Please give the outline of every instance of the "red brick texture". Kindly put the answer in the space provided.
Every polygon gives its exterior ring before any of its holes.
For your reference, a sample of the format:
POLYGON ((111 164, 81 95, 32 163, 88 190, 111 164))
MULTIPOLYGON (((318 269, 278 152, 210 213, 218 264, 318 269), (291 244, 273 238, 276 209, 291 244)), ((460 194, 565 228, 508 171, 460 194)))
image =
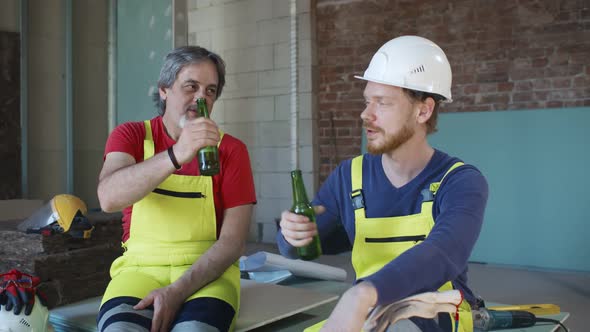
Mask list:
POLYGON ((453 69, 453 103, 444 106, 443 112, 485 111, 590 106, 590 3, 586 0, 476 0, 450 1, 427 0, 316 0, 317 47, 319 66, 319 99, 318 133, 321 183, 340 161, 360 154, 362 126, 360 116, 364 106, 362 93, 365 83, 353 77, 363 72, 375 51, 388 40, 400 35, 419 35, 432 40, 444 49, 453 69))

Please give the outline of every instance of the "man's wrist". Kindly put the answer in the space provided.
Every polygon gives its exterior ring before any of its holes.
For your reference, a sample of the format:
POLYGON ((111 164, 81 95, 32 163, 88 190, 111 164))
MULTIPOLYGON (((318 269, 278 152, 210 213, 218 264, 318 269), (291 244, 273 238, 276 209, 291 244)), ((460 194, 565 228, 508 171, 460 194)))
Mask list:
POLYGON ((171 284, 169 286, 178 296, 184 299, 188 298, 188 297, 194 293, 195 292, 192 292, 191 288, 183 278, 181 277, 171 284))
POLYGON ((174 153, 173 146, 170 146, 167 150, 168 155, 172 163, 176 170, 180 170, 182 167, 178 162, 174 153))

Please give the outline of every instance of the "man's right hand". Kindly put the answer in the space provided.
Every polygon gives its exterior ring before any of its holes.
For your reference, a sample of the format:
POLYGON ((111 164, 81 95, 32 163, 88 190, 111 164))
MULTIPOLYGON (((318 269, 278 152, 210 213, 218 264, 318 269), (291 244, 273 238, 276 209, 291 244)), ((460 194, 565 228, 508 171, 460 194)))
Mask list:
POLYGON ((215 122, 210 119, 202 117, 198 117, 186 121, 177 142, 173 148, 174 154, 179 164, 182 165, 189 162, 194 159, 198 151, 202 148, 208 146, 216 146, 220 140, 219 129, 215 122))
MULTIPOLYGON (((288 243, 295 247, 302 247, 310 243, 314 235, 318 234, 316 223, 310 222, 309 218, 305 216, 296 214, 286 210, 282 212, 280 224, 282 234, 288 243)), ((322 206, 314 206, 314 210, 316 215, 323 213, 326 209, 322 206)))
POLYGON ((176 289, 172 284, 165 287, 153 290, 137 304, 132 308, 136 310, 142 310, 147 308, 151 305, 153 305, 154 315, 153 313, 152 324, 150 332, 161 332, 170 331, 170 327, 174 320, 185 299, 180 290, 176 289))

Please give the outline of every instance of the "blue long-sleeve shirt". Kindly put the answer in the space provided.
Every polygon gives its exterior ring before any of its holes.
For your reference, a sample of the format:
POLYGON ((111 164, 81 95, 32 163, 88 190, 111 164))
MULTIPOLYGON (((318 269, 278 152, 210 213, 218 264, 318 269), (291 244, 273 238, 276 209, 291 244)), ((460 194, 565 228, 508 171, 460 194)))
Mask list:
MULTIPOLYGON (((432 211, 435 224, 427 238, 421 243, 408 250, 387 264, 379 271, 362 279, 371 282, 376 288, 378 296, 378 304, 388 304, 414 294, 436 290, 445 282, 451 280, 456 288, 462 290, 470 304, 475 300, 473 294, 467 285, 467 262, 481 229, 488 193, 488 187, 485 177, 472 165, 464 165, 452 171, 444 180, 434 199, 432 211)), ((367 218, 402 216, 419 213, 421 209, 422 198, 421 191, 429 187, 431 183, 440 181, 448 169, 458 160, 436 149, 434 155, 421 173, 404 186, 397 188, 390 183, 384 172, 381 161, 381 155, 365 154, 363 162, 363 192, 367 218)), ((316 216, 323 252, 329 254, 351 249, 355 238, 355 218, 350 198, 351 186, 351 159, 341 163, 330 175, 311 204, 322 205, 326 208, 326 213, 316 216)), ((280 232, 277 233, 277 242, 282 255, 297 259, 296 249, 288 244, 280 232)))

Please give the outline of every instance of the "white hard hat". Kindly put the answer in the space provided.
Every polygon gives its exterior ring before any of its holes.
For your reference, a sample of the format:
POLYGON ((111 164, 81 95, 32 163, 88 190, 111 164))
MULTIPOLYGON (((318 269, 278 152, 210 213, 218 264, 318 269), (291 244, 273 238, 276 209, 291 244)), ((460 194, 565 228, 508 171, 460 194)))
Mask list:
POLYGON ((15 315, 12 310, 8 312, 4 307, 0 306, 0 332, 43 332, 54 331, 49 326, 49 314, 48 310, 41 302, 37 296, 30 315, 25 315, 24 307, 21 311, 19 315, 15 315))
POLYGON ((443 50, 437 45, 428 39, 417 36, 402 36, 386 42, 373 56, 370 63, 363 76, 354 76, 357 78, 383 84, 396 86, 413 90, 442 95, 447 103, 452 101, 451 90, 452 76, 451 67, 443 50))

